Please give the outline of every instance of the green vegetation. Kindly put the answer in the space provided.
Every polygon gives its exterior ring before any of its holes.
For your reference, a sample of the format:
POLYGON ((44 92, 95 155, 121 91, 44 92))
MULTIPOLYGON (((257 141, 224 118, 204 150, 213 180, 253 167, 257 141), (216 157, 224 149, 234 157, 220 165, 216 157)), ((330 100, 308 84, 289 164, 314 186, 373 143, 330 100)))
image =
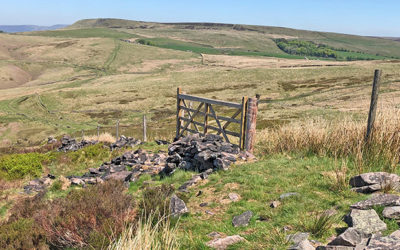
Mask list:
POLYGON ((323 44, 317 44, 311 41, 295 40, 287 40, 282 38, 280 39, 276 39, 274 40, 278 47, 285 52, 289 54, 294 55, 312 56, 326 58, 331 58, 339 60, 345 60, 349 61, 356 60, 366 60, 385 59, 386 57, 375 55, 359 52, 350 51, 346 49, 339 49, 323 44))
POLYGON ((41 175, 44 161, 49 161, 50 159, 49 155, 45 154, 35 153, 28 153, 26 154, 17 154, 5 155, 0 157, 0 179, 4 179, 11 180, 23 178, 26 176, 37 177, 41 175))

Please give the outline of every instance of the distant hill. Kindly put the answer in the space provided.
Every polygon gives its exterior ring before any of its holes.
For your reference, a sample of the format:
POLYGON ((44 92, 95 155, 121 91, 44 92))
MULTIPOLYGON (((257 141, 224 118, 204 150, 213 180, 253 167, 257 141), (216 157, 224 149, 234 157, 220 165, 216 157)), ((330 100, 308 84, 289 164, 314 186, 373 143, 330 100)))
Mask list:
MULTIPOLYGON (((289 57, 303 57, 300 55, 289 55, 276 46, 276 39, 284 39, 305 41, 314 43, 317 45, 325 45, 337 51, 341 58, 358 59, 373 59, 400 58, 400 44, 397 40, 398 38, 392 40, 378 37, 370 37, 336 33, 302 30, 280 27, 251 25, 216 23, 190 23, 186 22, 176 23, 159 23, 107 18, 101 18, 97 19, 86 19, 78 21, 65 29, 69 30, 90 29, 107 29, 131 34, 142 39, 138 41, 148 45, 166 48, 210 54, 256 55, 266 56, 289 57)), ((35 35, 46 35, 38 33, 35 35)), ((57 34, 57 36, 62 36, 62 34, 57 34)), ((48 34, 52 36, 56 34, 48 34)))
POLYGON ((27 25, 0 25, 0 30, 4 32, 10 33, 25 32, 36 31, 53 30, 60 29, 68 26, 69 25, 57 24, 59 25, 47 26, 27 25))

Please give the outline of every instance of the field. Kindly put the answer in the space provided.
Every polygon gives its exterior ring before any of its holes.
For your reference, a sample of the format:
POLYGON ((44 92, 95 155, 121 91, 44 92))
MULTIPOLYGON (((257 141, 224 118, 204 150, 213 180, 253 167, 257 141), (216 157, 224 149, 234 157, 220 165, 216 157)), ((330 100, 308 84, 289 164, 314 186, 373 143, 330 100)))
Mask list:
MULTIPOLYGON (((11 158, 11 165, 26 157, 42 164, 33 172, 37 175, 52 173, 58 176, 81 174, 91 167, 98 167, 103 162, 123 153, 124 150, 111 152, 99 145, 68 153, 60 153, 53 150, 25 155, 20 153, 41 148, 49 136, 68 134, 78 137, 96 135, 98 125, 101 131, 115 135, 115 123, 120 120, 120 134, 142 139, 141 124, 143 114, 147 117, 149 142, 155 139, 172 139, 175 134, 176 88, 180 87, 189 94, 239 103, 243 96, 260 95, 257 124, 256 162, 236 164, 228 171, 217 172, 185 194, 184 198, 191 212, 177 221, 171 221, 183 249, 208 249, 205 244, 210 238, 206 235, 215 230, 227 235, 239 234, 247 240, 236 245, 231 249, 269 249, 276 246, 287 247, 286 234, 309 230, 307 225, 314 222, 310 217, 333 208, 338 216, 331 227, 320 234, 312 234, 311 238, 325 243, 345 225, 339 218, 348 212, 348 205, 369 197, 349 191, 348 180, 351 176, 364 172, 382 170, 399 174, 398 160, 400 150, 398 136, 398 117, 400 105, 400 43, 394 40, 272 27, 220 24, 161 24, 109 19, 82 20, 63 30, 0 35, 0 162, 11 158), (306 40, 349 51, 339 51, 341 57, 366 55, 380 60, 349 61, 291 55, 279 49, 273 40, 278 38, 306 40), (361 144, 369 106, 374 69, 382 69, 382 76, 378 107, 379 132, 373 140, 375 148, 371 149, 369 158, 361 144), (250 222, 249 227, 236 228, 231 225, 232 216, 251 209, 255 215, 250 222), (277 209, 269 209, 269 203, 283 193, 296 191, 301 195, 283 202, 277 209), (238 202, 224 203, 229 192, 237 192, 242 199, 238 202), (208 202, 208 207, 199 207, 201 202, 208 202)), ((34 173, 14 180, 2 170, 0 174, 0 221, 4 223, 14 212, 12 208, 22 197, 22 186, 34 178, 34 173)), ((145 175, 130 185, 128 193, 135 200, 140 201, 147 182, 156 187, 171 184, 176 188, 192 176, 192 172, 178 171, 173 176, 162 179, 145 175)), ((63 199, 80 187, 61 191, 55 186, 43 197, 45 201, 63 199)), ((157 146, 153 141, 138 147, 151 151, 166 150, 166 146, 157 146)), ((385 221, 389 225, 385 235, 399 228, 394 221, 385 221)), ((6 231, 0 229, 0 243, 6 231)), ((29 218, 24 218, 23 223, 29 223, 29 218)), ((216 112, 228 112, 222 108, 216 112)))

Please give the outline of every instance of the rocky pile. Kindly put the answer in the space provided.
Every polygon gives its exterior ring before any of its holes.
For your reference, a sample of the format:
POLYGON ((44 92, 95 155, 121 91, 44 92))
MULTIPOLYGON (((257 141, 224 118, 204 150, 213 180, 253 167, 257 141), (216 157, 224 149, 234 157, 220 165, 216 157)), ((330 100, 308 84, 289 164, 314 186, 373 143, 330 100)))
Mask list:
POLYGON ((163 175, 170 175, 177 169, 191 170, 193 171, 204 172, 210 169, 215 170, 222 169, 226 170, 232 163, 236 162, 239 157, 246 158, 246 154, 241 154, 239 147, 223 141, 222 137, 217 135, 209 134, 203 137, 197 134, 193 134, 179 139, 171 144, 168 148, 169 157, 167 159, 167 165, 162 172, 163 175))
POLYGON ((45 190, 46 187, 50 186, 55 178, 55 176, 50 174, 48 174, 48 175, 41 178, 38 178, 33 180, 28 183, 28 185, 24 186, 24 192, 28 194, 29 194, 34 191, 35 192, 39 192, 45 190))
POLYGON ((116 141, 116 142, 111 144, 110 147, 111 150, 113 150, 117 148, 129 147, 133 147, 142 143, 141 141, 132 137, 127 137, 123 135, 116 141))
POLYGON ((381 232, 387 229, 385 222, 381 220, 377 212, 372 208, 376 206, 383 206, 385 207, 382 213, 382 216, 389 219, 400 219, 400 196, 392 194, 376 194, 367 200, 356 203, 351 206, 351 211, 344 219, 349 227, 342 233, 330 242, 327 246, 319 247, 316 249, 396 249, 400 249, 400 230, 396 231, 388 236, 382 236, 381 232))
POLYGON ((69 137, 71 136, 64 135, 61 140, 61 146, 57 150, 63 152, 76 151, 86 146, 93 145, 98 143, 97 141, 85 140, 83 140, 79 142, 76 141, 76 139, 69 137))
POLYGON ((109 162, 105 162, 98 168, 91 168, 88 172, 81 176, 70 176, 66 177, 71 181, 71 184, 81 185, 90 184, 94 184, 112 179, 128 182, 132 182, 138 179, 140 175, 147 173, 153 175, 157 174, 165 167, 167 155, 160 153, 158 154, 148 153, 140 149, 139 150, 126 152, 121 156, 116 157, 109 162))

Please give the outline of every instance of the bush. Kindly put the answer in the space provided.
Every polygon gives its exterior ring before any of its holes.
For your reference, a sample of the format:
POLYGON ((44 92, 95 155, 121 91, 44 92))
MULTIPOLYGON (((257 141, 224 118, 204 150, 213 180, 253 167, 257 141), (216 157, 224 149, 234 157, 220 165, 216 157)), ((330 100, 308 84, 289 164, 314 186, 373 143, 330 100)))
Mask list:
POLYGON ((20 219, 5 225, 1 225, 0 230, 0 248, 3 249, 48 249, 48 248, 43 230, 36 226, 33 219, 20 219))
MULTIPOLYGON (((21 219, 32 219, 43 234, 50 245, 58 248, 71 247, 79 247, 99 249, 107 247, 114 238, 119 236, 127 223, 135 222, 136 218, 136 213, 133 207, 133 197, 127 193, 123 182, 108 181, 103 184, 100 184, 83 189, 72 190, 65 198, 58 198, 52 201, 44 199, 46 193, 40 193, 32 198, 28 198, 17 203, 11 211, 11 215, 9 221, 1 227, 10 227, 21 219)), ((26 240, 31 237, 30 241, 35 242, 37 236, 28 234, 26 240)))
POLYGON ((174 188, 170 185, 166 185, 164 184, 160 186, 151 187, 147 187, 143 192, 143 198, 140 203, 139 206, 144 217, 153 216, 156 222, 162 217, 166 218, 169 214, 169 203, 170 197, 174 191, 174 188))
POLYGON ((4 178, 10 180, 19 179, 28 176, 37 177, 41 175, 42 171, 42 163, 47 160, 50 160, 49 156, 45 154, 35 153, 28 153, 24 154, 17 154, 5 155, 0 158, 0 178, 4 178))

